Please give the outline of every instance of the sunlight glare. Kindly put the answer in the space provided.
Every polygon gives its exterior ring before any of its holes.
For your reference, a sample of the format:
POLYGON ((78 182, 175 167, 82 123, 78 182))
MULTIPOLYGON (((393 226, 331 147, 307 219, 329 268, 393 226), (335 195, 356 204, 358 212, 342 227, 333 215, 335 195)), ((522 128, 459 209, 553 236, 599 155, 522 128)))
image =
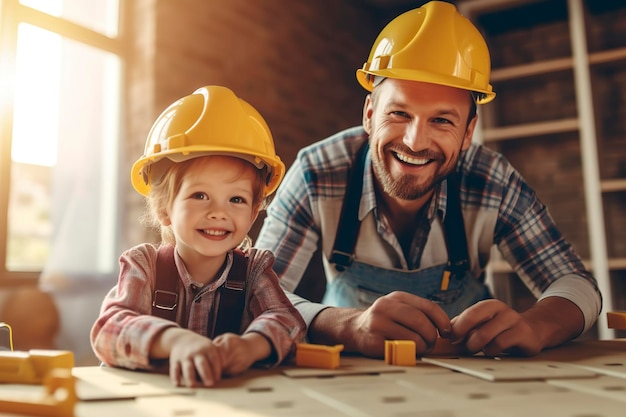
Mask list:
POLYGON ((19 28, 16 64, 16 82, 14 116, 12 158, 14 162, 47 166, 52 166, 56 163, 57 153, 60 86, 61 68, 61 37, 52 33, 22 23, 19 28))
POLYGON ((44 12, 56 16, 60 16, 63 8, 63 0, 58 0, 54 1, 48 0, 20 0, 20 3, 24 5, 44 12))

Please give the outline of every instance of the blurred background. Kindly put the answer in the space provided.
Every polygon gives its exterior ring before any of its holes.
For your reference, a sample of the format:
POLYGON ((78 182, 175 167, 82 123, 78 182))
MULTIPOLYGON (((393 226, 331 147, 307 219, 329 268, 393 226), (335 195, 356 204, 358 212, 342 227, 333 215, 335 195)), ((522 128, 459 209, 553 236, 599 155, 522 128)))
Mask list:
MULTIPOLYGON (((118 255, 129 246, 159 238, 139 223, 144 201, 130 186, 130 164, 142 154, 146 136, 157 115, 175 100, 209 84, 226 85, 259 110, 271 127, 279 154, 289 167, 300 148, 359 122, 366 92, 356 83, 355 72, 365 62, 378 32, 394 17, 425 2, 402 0, 267 0, 256 2, 245 0, 0 0, 0 320, 12 325, 16 349, 53 348, 74 350, 78 364, 96 364, 89 345, 89 330, 98 313, 102 297, 117 282, 118 255)), ((626 309, 626 3, 622 0, 464 0, 452 2, 481 29, 491 50, 495 101, 479 108, 480 126, 475 139, 504 153, 537 191, 564 233, 599 280, 606 311, 626 309)), ((489 278, 496 294, 521 310, 534 301, 496 255, 489 268, 489 278)), ((586 338, 611 338, 624 335, 607 328, 604 316, 586 338)), ((309 274, 322 273, 317 262, 311 263, 309 274)), ((257 233, 262 217, 251 234, 257 233)))

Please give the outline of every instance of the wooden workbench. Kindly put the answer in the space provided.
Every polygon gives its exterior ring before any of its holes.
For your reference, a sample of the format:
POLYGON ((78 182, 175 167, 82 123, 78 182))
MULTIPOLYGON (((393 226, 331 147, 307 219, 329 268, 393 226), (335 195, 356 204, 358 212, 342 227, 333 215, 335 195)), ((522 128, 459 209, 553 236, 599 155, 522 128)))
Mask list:
MULTIPOLYGON (((626 417, 626 340, 576 342, 545 352, 533 358, 433 357, 418 359, 415 366, 388 366, 384 361, 345 355, 341 357, 341 367, 336 370, 309 369, 286 366, 271 370, 251 369, 242 376, 223 380, 214 388, 191 389, 173 387, 167 376, 111 368, 91 367, 76 367, 72 372, 77 379, 76 388, 79 400, 74 409, 76 417, 104 417, 257 416, 325 416, 377 417, 388 416, 457 417, 521 416, 548 417, 626 417)), ((24 387, 0 385, 0 397, 4 397, 24 387)))

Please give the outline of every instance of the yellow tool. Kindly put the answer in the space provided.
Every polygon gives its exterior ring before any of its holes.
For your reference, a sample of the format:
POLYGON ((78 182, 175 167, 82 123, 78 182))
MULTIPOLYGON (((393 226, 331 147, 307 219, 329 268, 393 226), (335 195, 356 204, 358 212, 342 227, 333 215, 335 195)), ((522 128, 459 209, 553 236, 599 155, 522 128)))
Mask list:
POLYGON ((416 365, 416 345, 414 341, 410 340, 385 340, 385 363, 387 364, 401 366, 412 366, 416 365))
POLYGON ((12 351, 13 349, 12 330, 10 325, 4 322, 0 322, 0 350, 7 350, 12 351))
POLYGON ((33 349, 28 351, 0 351, 0 383, 41 384, 48 373, 56 368, 71 370, 74 365, 74 357, 72 351, 33 349))
POLYGON ((74 408, 77 401, 77 397, 75 389, 75 379, 71 373, 71 369, 52 369, 44 379, 45 393, 40 399, 25 399, 21 400, 13 399, 4 399, 0 398, 0 410, 9 413, 42 417, 74 417, 74 408))
POLYGON ((449 285, 451 273, 452 272, 447 269, 443 271, 442 279, 440 289, 442 291, 447 291, 449 285))
POLYGON ((296 353, 296 365, 300 367, 306 367, 330 369, 337 369, 340 364, 340 353, 344 347, 343 345, 337 345, 331 346, 303 343, 298 343, 296 353))

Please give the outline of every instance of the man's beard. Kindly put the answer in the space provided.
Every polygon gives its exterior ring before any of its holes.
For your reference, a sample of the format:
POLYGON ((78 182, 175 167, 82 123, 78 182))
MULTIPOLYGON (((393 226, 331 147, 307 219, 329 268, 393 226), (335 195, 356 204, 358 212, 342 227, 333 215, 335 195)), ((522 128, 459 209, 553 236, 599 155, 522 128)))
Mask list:
POLYGON ((432 176, 427 179, 421 185, 417 184, 417 179, 409 175, 403 175, 397 180, 393 179, 388 168, 386 167, 384 162, 375 156, 372 160, 374 172, 383 189, 390 197, 405 200, 416 200, 426 195, 441 183, 452 170, 454 166, 446 172, 439 173, 433 177, 432 176))

